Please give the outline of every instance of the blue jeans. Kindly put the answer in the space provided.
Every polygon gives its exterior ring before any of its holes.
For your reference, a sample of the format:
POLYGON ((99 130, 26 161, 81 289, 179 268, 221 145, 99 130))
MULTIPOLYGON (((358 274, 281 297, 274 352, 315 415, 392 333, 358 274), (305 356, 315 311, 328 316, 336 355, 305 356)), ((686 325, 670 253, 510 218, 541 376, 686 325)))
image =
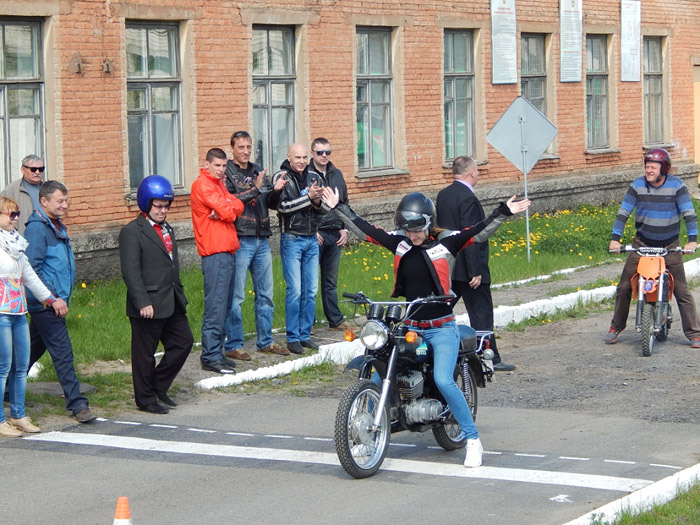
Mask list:
POLYGON ((257 335, 256 340, 256 345, 258 349, 269 347, 273 343, 272 328, 274 311, 273 292, 272 256, 267 237, 241 236, 239 240, 240 246, 234 255, 235 271, 231 286, 231 305, 227 316, 225 328, 227 340, 224 346, 226 351, 242 348, 244 339, 241 305, 245 298, 247 274, 250 270, 254 291, 254 300, 255 322, 257 335))
POLYGON ((455 382, 453 377, 459 351, 459 333, 456 322, 452 321, 442 325, 440 328, 422 329, 420 334, 432 349, 434 366, 433 371, 435 383, 450 407, 455 418, 459 424, 467 439, 477 439, 479 435, 465 397, 455 382))
POLYGON ((75 371, 73 350, 66 324, 65 318, 58 317, 50 307, 43 310, 31 313, 30 333, 31 343, 29 368, 48 350, 60 384, 63 390, 67 409, 75 414, 88 407, 88 400, 80 392, 80 384, 75 371))
POLYGON ((202 328, 202 353, 200 358, 203 363, 221 362, 223 358, 223 349, 227 311, 231 304, 231 283, 234 276, 234 254, 226 252, 203 256, 201 261, 203 277, 204 299, 204 308, 202 328))
MULTIPOLYGON (((0 401, 4 398, 6 381, 9 395, 11 417, 17 419, 25 417, 25 402, 26 384, 30 350, 30 342, 29 329, 26 315, 16 315, 0 314, 0 401)), ((5 421, 4 410, 0 410, 0 423, 5 421)))
POLYGON ((321 280, 321 295, 324 314, 328 321, 330 327, 336 327, 343 323, 345 319, 340 310, 338 303, 337 286, 338 274, 342 249, 337 243, 340 237, 339 231, 334 231, 318 230, 323 240, 323 245, 319 247, 319 256, 321 280))
POLYGON ((315 316, 315 304, 318 285, 318 243, 316 235, 304 236, 282 233, 280 243, 280 248, 283 272, 286 283, 285 310, 287 342, 296 342, 309 340, 315 316))

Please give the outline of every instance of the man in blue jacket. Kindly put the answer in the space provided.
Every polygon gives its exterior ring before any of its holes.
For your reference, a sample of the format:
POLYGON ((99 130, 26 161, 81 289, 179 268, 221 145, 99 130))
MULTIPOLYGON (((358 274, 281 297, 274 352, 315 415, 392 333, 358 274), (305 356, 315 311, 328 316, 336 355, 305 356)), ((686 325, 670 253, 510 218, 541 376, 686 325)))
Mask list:
POLYGON ((80 393, 80 385, 74 369, 73 351, 67 328, 65 319, 75 277, 75 262, 67 231, 61 220, 68 209, 68 193, 66 187, 58 181, 47 181, 41 187, 39 193, 40 206, 29 218, 24 235, 29 243, 26 254, 34 270, 54 296, 66 302, 60 308, 45 308, 28 289, 27 294, 28 309, 31 315, 30 331, 31 341, 30 367, 48 350, 53 362, 58 379, 63 389, 67 409, 72 412, 77 420, 82 423, 89 423, 95 419, 89 408, 88 400, 80 393))

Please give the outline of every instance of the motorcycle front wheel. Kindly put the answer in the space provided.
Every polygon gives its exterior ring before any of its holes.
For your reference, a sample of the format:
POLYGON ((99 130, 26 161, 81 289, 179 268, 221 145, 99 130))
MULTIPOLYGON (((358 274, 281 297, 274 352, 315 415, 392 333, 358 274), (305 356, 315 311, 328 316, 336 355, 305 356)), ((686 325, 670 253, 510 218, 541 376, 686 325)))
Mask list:
MULTIPOLYGON (((461 433, 461 428, 452 415, 449 421, 432 429, 433 434, 436 441, 444 450, 449 451, 456 450, 465 446, 467 440, 457 438, 461 433)), ((460 390, 464 395, 473 418, 476 419, 477 406, 478 402, 476 384, 475 378, 472 370, 465 360, 464 365, 458 364, 458 373, 456 374, 455 381, 460 390), (464 373, 465 368, 467 372, 465 377, 464 373)))
POLYGON ((335 427, 335 443, 336 451, 342 467, 349 475, 357 479, 366 478, 375 474, 383 462, 388 448, 390 433, 390 425, 386 405, 382 412, 378 428, 373 430, 373 422, 378 409, 380 397, 380 390, 375 383, 365 380, 360 380, 348 388, 343 395, 340 401, 336 416, 335 427))
POLYGON ((666 320, 663 324, 659 332, 656 336, 656 340, 659 342, 666 342, 670 328, 671 322, 670 320, 671 316, 671 307, 668 303, 661 307, 666 308, 666 312, 665 316, 666 320))
POLYGON ((648 357, 652 355, 655 338, 653 331, 653 322, 656 306, 649 303, 645 303, 642 310, 641 321, 642 352, 643 356, 648 357))

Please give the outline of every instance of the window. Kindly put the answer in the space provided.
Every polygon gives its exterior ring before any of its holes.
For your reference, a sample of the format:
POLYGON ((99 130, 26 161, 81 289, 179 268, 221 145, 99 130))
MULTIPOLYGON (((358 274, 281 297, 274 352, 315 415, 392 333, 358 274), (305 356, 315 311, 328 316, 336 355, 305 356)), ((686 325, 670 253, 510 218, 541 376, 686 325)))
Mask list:
POLYGON ((445 31, 444 40, 444 107, 445 129, 445 159, 453 159, 461 155, 474 155, 475 148, 474 95, 474 81, 475 83, 473 52, 473 31, 445 31))
POLYGON ((356 37, 357 67, 356 73, 357 133, 357 156, 359 170, 366 170, 393 167, 392 90, 391 49, 391 31, 387 29, 362 28, 357 30, 356 37))
POLYGON ((20 175, 21 160, 28 154, 35 154, 44 158, 43 127, 43 81, 40 63, 41 48, 40 27, 39 22, 16 21, 0 21, 0 189, 20 175))
POLYGON ((608 127, 608 72, 607 49, 607 37, 603 35, 586 35, 586 94, 587 138, 587 149, 607 148, 609 144, 608 127))
POLYGON ((179 47, 177 26, 166 24, 144 24, 128 23, 126 29, 127 99, 130 186, 135 189, 142 179, 151 174, 158 174, 167 178, 175 185, 183 186, 181 151, 182 147, 181 122, 181 87, 180 68, 177 51, 179 47))
POLYGON ((523 97, 527 99, 542 113, 546 116, 546 79, 545 44, 545 35, 541 34, 522 34, 521 39, 521 93, 523 97))
POLYGON ((662 37, 644 37, 643 42, 644 123, 644 144, 659 144, 663 142, 664 134, 663 109, 663 75, 662 52, 662 37))
POLYGON ((252 47, 253 53, 253 78, 254 156, 255 162, 276 171, 285 159, 288 148, 295 140, 295 103, 296 75, 294 59, 294 29, 285 27, 254 27, 252 47))

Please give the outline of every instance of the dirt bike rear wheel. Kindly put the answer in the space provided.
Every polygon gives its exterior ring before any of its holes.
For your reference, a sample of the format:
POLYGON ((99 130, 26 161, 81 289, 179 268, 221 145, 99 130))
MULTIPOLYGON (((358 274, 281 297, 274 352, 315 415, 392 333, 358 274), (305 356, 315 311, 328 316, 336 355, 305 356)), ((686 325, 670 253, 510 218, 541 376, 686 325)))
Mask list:
MULTIPOLYGON (((478 402, 476 382, 473 372, 465 359, 464 366, 457 366, 459 372, 456 374, 455 381, 461 392, 463 393, 468 404, 473 418, 476 419, 476 415, 478 402), (464 375, 465 368, 467 371, 466 379, 464 375)), ((466 439, 457 439, 461 432, 460 425, 451 417, 450 421, 442 425, 433 428, 432 431, 437 443, 446 451, 452 451, 464 447, 466 443, 466 439)))
POLYGON ((335 425, 335 442, 336 452, 343 468, 349 475, 357 479, 367 478, 375 474, 383 462, 389 445, 390 426, 387 408, 385 405, 380 421, 379 428, 373 431, 371 427, 379 406, 380 394, 379 387, 373 382, 366 380, 360 380, 349 387, 342 396, 337 411, 335 425))
POLYGON ((652 355, 655 338, 653 331, 653 322, 656 306, 649 303, 645 303, 642 310, 641 323, 642 351, 643 356, 648 357, 652 355))
POLYGON ((670 318, 671 316, 671 305, 667 304, 662 307, 666 308, 666 321, 662 326, 659 332, 656 336, 656 340, 659 342, 666 342, 670 328, 671 322, 670 318))

